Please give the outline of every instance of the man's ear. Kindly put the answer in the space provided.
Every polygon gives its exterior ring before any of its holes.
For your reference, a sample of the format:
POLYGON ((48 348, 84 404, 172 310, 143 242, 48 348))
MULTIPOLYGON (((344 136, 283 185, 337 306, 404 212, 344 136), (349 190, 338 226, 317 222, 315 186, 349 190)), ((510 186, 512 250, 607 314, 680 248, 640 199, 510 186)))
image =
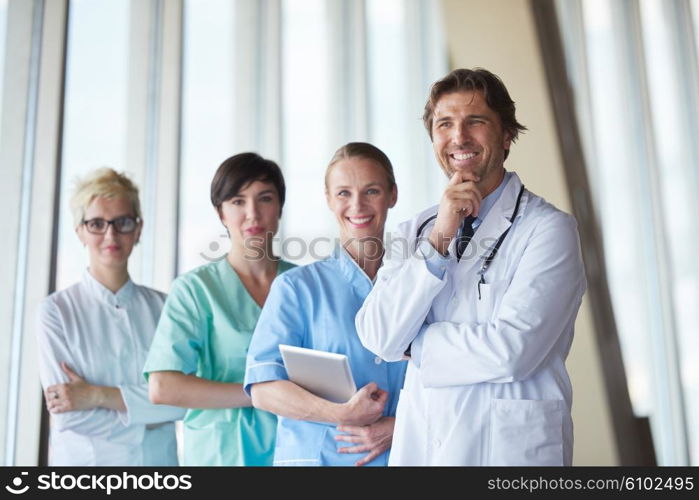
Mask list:
POLYGON ((511 137, 509 132, 505 131, 503 135, 503 149, 507 151, 509 151, 511 146, 511 137))
POLYGON ((510 133, 506 130, 503 135, 503 144, 504 156, 504 160, 508 158, 512 141, 511 140, 510 133))

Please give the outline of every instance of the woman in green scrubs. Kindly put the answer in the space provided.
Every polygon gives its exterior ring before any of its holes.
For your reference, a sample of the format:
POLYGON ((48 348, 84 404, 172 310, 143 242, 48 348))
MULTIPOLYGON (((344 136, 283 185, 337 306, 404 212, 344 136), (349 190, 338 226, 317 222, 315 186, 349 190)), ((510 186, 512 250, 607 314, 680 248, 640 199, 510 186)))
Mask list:
POLYGON ((273 256, 272 239, 277 231, 285 196, 285 187, 282 173, 276 164, 253 153, 242 153, 227 159, 218 169, 211 184, 211 200, 230 237, 231 248, 225 259, 201 266, 176 279, 164 306, 144 369, 152 402, 188 408, 184 421, 184 448, 183 465, 272 465, 277 416, 251 407, 251 400, 242 389, 247 351, 260 313, 274 278, 294 266, 273 256))

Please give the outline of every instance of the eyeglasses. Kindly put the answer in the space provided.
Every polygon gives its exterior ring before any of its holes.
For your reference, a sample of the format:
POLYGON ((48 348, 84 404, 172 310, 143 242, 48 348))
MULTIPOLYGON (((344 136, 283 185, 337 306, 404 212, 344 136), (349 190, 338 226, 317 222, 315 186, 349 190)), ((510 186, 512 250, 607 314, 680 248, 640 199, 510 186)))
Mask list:
POLYGON ((137 228, 140 221, 140 218, 128 216, 122 216, 111 220, 106 220, 102 218, 95 218, 88 220, 83 220, 82 223, 86 228, 89 233, 102 235, 106 233, 110 225, 113 225, 115 231, 120 234, 128 234, 134 232, 137 228))

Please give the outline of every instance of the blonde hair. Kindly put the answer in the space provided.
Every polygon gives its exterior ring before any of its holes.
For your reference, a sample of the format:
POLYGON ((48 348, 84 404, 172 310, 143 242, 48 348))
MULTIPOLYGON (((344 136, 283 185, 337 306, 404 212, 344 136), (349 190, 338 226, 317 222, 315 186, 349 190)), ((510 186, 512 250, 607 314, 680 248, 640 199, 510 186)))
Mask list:
POLYGON ((335 164, 340 161, 352 158, 360 158, 372 160, 378 164, 386 175, 388 187, 391 190, 396 184, 393 167, 389 159, 383 151, 369 143, 359 142, 350 142, 341 147, 335 152, 326 169, 325 178, 325 182, 326 190, 328 187, 328 179, 331 171, 335 164))
POLYGON ((109 199, 123 198, 131 202, 136 218, 142 218, 138 188, 124 173, 120 173, 109 167, 103 167, 90 172, 84 177, 77 180, 75 189, 70 201, 70 208, 73 216, 74 224, 76 228, 82 223, 86 210, 95 198, 99 197, 109 199))

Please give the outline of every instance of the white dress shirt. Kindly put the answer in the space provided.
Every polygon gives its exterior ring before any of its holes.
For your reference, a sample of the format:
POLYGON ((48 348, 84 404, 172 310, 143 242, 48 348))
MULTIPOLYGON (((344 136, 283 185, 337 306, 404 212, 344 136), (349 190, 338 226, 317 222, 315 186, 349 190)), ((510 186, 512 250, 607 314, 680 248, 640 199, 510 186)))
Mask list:
POLYGON ((165 294, 129 281, 115 294, 85 271, 81 281, 64 290, 53 293, 40 303, 37 321, 37 333, 40 357, 40 378, 44 389, 55 384, 69 382, 60 365, 63 361, 89 384, 118 387, 128 411, 122 412, 103 408, 52 414, 49 465, 135 465, 154 466, 178 465, 174 421, 183 418, 184 409, 149 403, 147 384, 142 371, 165 298, 165 294))

